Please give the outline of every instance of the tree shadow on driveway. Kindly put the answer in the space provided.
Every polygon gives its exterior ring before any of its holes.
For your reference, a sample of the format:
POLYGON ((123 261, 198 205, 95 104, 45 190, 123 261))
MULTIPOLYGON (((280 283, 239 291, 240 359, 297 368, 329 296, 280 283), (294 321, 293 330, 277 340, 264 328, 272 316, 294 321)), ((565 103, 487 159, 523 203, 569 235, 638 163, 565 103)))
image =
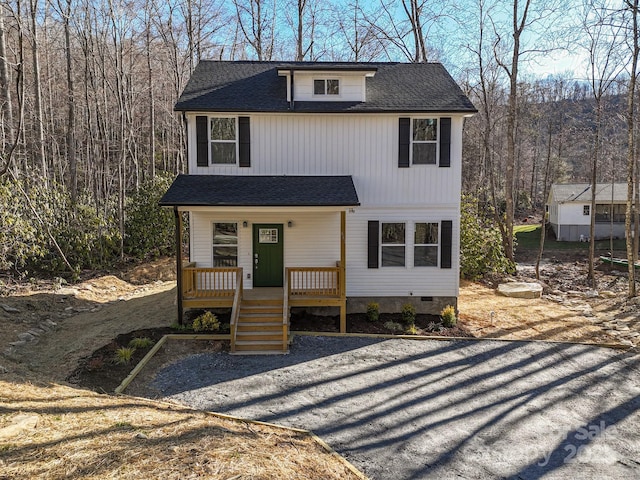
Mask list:
POLYGON ((545 343, 385 340, 352 338, 298 337, 288 356, 260 357, 200 354, 171 365, 159 373, 153 386, 172 399, 197 408, 312 430, 373 479, 466 478, 518 477, 523 478, 555 477, 608 478, 640 477, 640 464, 634 460, 640 447, 640 377, 639 372, 640 358, 608 349, 579 345, 545 343))

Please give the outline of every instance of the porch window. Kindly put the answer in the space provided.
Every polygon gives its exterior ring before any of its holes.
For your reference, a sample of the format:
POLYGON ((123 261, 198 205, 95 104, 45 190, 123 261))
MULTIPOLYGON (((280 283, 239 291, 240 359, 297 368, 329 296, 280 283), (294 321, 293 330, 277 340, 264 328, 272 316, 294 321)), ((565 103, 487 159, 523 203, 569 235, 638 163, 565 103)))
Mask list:
POLYGON ((340 88, 339 87, 339 79, 314 79, 314 95, 339 95, 340 88))
POLYGON ((237 223, 214 223, 213 228, 213 267, 237 267, 238 246, 237 223))
POLYGON ((430 119, 413 119, 412 150, 412 163, 415 165, 435 165, 437 157, 438 123, 437 119, 432 118, 430 119))
POLYGON ((389 267, 396 266, 405 267, 405 223, 382 223, 381 234, 381 247, 382 267, 389 267))
POLYGON ((438 266, 438 242, 439 238, 438 231, 439 223, 416 223, 414 237, 414 266, 418 267, 425 266, 438 266))
POLYGON ((236 145, 237 141, 236 132, 236 118, 210 118, 210 124, 211 146, 211 164, 236 164, 236 145))

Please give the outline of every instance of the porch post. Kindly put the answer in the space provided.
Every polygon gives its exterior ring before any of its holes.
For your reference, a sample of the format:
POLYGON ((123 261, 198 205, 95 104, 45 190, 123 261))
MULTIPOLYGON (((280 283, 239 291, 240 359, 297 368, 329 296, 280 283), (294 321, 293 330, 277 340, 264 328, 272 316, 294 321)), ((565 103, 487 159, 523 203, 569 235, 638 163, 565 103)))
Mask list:
POLYGON ((181 214, 178 210, 177 206, 174 206, 175 230, 176 254, 176 263, 177 297, 178 319, 179 325, 183 325, 183 300, 182 296, 183 291, 182 286, 183 282, 182 261, 182 218, 181 214))
POLYGON ((346 258, 346 213, 344 210, 340 212, 340 228, 341 232, 340 239, 340 269, 339 273, 340 279, 340 292, 341 296, 340 317, 340 333, 346 333, 346 258))

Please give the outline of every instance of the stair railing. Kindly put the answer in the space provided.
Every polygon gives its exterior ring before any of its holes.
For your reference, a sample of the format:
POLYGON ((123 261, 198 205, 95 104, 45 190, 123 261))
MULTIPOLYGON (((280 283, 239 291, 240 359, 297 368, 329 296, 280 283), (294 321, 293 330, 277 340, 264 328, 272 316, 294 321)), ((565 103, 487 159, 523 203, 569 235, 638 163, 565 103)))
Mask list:
POLYGON ((230 330, 231 352, 235 352, 236 334, 243 294, 243 268, 238 268, 236 275, 236 286, 232 308, 230 322, 230 330))
POLYGON ((287 351, 288 347, 288 336, 289 328, 288 324, 289 316, 289 298, 291 293, 290 291, 289 274, 288 267, 285 272, 284 282, 283 289, 283 317, 282 346, 283 352, 287 351))

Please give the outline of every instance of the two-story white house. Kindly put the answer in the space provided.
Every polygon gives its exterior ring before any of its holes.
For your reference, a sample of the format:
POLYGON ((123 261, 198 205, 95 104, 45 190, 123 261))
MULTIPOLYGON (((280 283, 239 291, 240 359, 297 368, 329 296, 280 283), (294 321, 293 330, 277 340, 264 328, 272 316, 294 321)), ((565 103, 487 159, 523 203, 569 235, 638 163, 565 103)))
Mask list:
POLYGON ((179 315, 186 308, 232 306, 232 350, 273 350, 277 340, 286 351, 289 309, 298 306, 333 306, 341 309, 340 331, 346 332, 346 312, 365 311, 369 301, 379 302, 381 311, 397 311, 409 301, 421 312, 437 314, 445 304, 456 305, 459 287, 459 229, 463 119, 477 111, 441 64, 364 63, 232 62, 202 61, 196 69, 174 109, 183 113, 187 130, 189 175, 179 175, 160 203, 175 210, 178 240, 181 212, 189 212, 189 264, 179 261, 179 315))

